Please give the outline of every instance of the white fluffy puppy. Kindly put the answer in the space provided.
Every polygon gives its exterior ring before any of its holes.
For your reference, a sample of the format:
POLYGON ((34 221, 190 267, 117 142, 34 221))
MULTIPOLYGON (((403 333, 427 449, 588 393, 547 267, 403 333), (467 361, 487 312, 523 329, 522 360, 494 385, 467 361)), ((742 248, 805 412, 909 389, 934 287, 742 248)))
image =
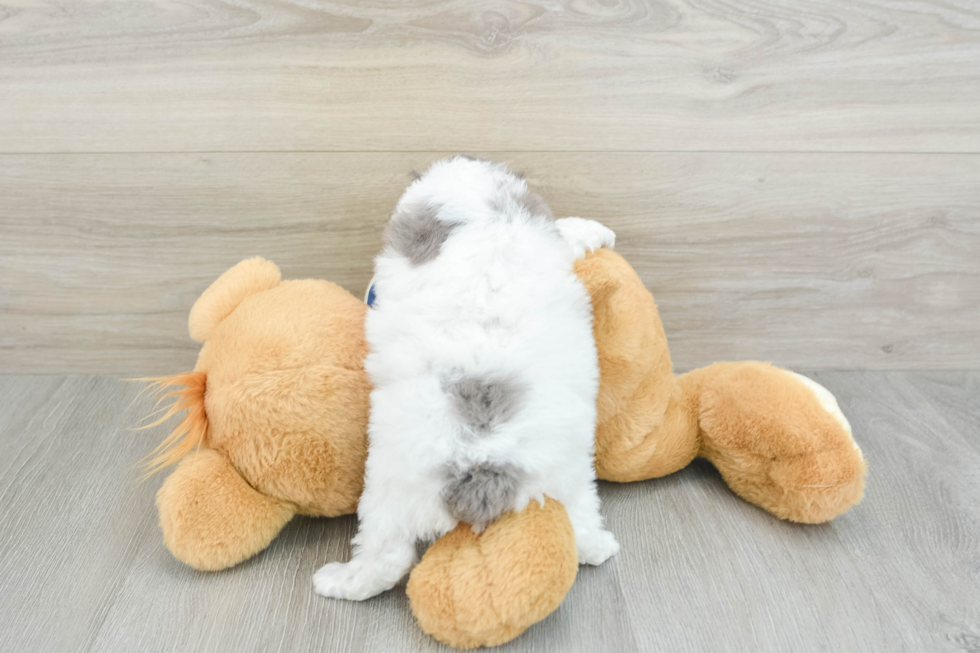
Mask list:
POLYGON ((371 350, 364 364, 373 384, 364 493, 358 506, 359 526, 351 562, 326 564, 314 576, 315 591, 325 596, 363 601, 395 586, 414 564, 416 540, 437 538, 465 521, 478 531, 504 513, 550 496, 564 504, 573 526, 580 563, 599 565, 618 551, 619 545, 601 521, 593 460, 598 368, 589 295, 572 270, 575 257, 614 241, 614 233, 597 222, 572 217, 556 221, 538 196, 528 191, 525 181, 500 164, 459 156, 437 162, 403 193, 385 233, 385 248, 376 260, 376 302, 366 317, 366 337, 371 350))

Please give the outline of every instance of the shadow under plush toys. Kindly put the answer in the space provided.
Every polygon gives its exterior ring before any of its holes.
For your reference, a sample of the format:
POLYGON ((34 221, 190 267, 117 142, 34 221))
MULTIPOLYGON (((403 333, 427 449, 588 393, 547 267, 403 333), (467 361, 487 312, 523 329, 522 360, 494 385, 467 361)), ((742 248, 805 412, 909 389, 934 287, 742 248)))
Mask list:
MULTIPOLYGON (((282 280, 274 263, 258 258, 243 261, 222 275, 196 302, 189 317, 190 336, 203 345, 194 371, 156 380, 156 388, 178 387, 165 419, 185 409, 186 415, 149 461, 153 469, 180 462, 158 493, 157 502, 165 544, 178 559, 200 570, 227 569, 265 549, 295 513, 328 517, 354 513, 362 487, 366 456, 370 385, 363 368, 365 304, 335 284, 322 280, 282 280)), ((653 298, 624 258, 603 248, 576 262, 576 272, 591 295, 600 372, 597 402, 596 468, 599 479, 627 483, 677 472, 699 456, 710 460, 736 494, 783 519, 807 523, 828 522, 862 498, 866 465, 832 394, 811 380, 761 362, 718 363, 676 377, 653 298)), ((556 609, 573 583, 578 567, 573 531, 562 504, 548 498, 543 507, 533 500, 523 512, 507 514, 478 535, 464 523, 435 542, 411 572, 407 588, 414 614, 426 632, 455 648, 506 643, 556 609)))

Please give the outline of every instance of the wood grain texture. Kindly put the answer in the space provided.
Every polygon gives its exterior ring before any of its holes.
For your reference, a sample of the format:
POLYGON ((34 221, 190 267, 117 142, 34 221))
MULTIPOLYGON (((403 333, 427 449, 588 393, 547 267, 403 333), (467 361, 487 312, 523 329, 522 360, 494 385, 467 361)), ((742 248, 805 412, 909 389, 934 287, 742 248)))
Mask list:
MULTIPOLYGON (((973 651, 980 640, 980 448, 978 436, 980 372, 827 372, 811 375, 835 393, 869 462, 868 494, 860 505, 828 525, 806 526, 782 522, 734 497, 708 463, 698 463, 670 477, 642 483, 600 485, 604 515, 624 548, 618 556, 599 568, 584 567, 560 610, 500 651, 842 651, 973 651)), ((161 477, 139 485, 132 467, 162 437, 164 429, 138 433, 124 430, 150 409, 145 397, 134 402, 137 386, 99 377, 0 377, 0 595, 0 642, 11 651, 177 651, 446 651, 415 626, 402 586, 364 604, 325 600, 313 595, 310 579, 318 565, 347 557, 356 519, 295 519, 265 553, 229 571, 211 574, 195 572, 175 561, 162 546, 152 499, 161 477)))
MULTIPOLYGON (((558 213, 600 219, 619 233, 617 249, 633 264, 658 301, 676 365, 686 369, 719 360, 762 359, 800 368, 968 368, 980 365, 980 155, 617 153, 503 153, 497 157, 524 171, 558 213)), ((193 302, 216 277, 244 257, 262 254, 280 265, 286 278, 325 277, 361 296, 368 282, 382 227, 413 169, 424 169, 439 153, 254 153, 242 154, 0 155, 0 371, 30 373, 110 373, 128 375, 175 373, 193 366, 198 347, 186 336, 186 317, 193 302)))
POLYGON ((980 13, 974 0, 752 0, 573 0, 540 2, 439 0, 432 2, 140 0, 95 3, 84 0, 4 0, 0 5, 0 152, 463 150, 501 151, 574 150, 875 151, 980 152, 980 13))

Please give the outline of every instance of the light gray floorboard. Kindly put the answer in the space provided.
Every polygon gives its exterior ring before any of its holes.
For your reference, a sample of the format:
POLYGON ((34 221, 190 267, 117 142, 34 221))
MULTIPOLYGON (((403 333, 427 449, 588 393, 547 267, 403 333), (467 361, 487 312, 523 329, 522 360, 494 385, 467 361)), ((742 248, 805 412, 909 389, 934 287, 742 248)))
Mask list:
MULTIPOLYGON (((782 522, 732 496, 711 466, 702 462, 663 480, 600 487, 607 521, 624 547, 620 555, 600 568, 584 568, 559 611, 501 651, 980 651, 980 372, 824 372, 813 376, 836 394, 871 465, 865 502, 828 525, 802 526, 782 522)), ((161 436, 162 429, 134 434, 126 429, 150 408, 136 386, 105 377, 0 377, 0 647, 13 651, 419 651, 445 649, 423 634, 413 621, 403 587, 361 604, 327 601, 313 595, 309 577, 320 564, 347 557, 355 519, 295 519, 265 553, 227 572, 199 574, 175 561, 161 544, 152 497, 163 477, 139 484, 133 466, 161 436)))

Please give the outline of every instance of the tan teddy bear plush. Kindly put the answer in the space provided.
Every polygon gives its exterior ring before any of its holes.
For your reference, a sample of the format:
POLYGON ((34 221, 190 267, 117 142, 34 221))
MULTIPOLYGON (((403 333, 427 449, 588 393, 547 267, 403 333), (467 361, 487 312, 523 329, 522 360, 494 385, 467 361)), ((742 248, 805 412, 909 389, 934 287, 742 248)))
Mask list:
MULTIPOLYGON (((147 468, 152 471, 180 462, 156 497, 165 543, 177 558, 198 569, 218 571, 264 550, 294 514, 331 517, 355 512, 365 466, 370 385, 363 368, 365 304, 335 284, 320 280, 282 281, 276 265, 258 258, 241 262, 221 276, 195 303, 189 317, 190 336, 203 344, 194 371, 154 380, 156 388, 179 387, 165 395, 176 399, 162 419, 186 410, 184 419, 152 455, 147 468)), ((699 455, 711 461, 735 493, 783 519, 814 524, 830 520, 861 500, 866 464, 831 393, 807 378, 760 362, 719 363, 675 377, 655 302, 631 267, 614 251, 602 249, 577 262, 576 272, 591 294, 601 377, 597 402, 596 467, 599 478, 623 483, 677 472, 699 455)), ((410 575, 408 587, 412 608, 424 631, 458 648, 502 644, 557 609, 574 580, 578 568, 573 530, 561 504, 549 498, 543 507, 533 501, 523 512, 507 514, 478 535, 464 523, 431 546, 410 575)))

